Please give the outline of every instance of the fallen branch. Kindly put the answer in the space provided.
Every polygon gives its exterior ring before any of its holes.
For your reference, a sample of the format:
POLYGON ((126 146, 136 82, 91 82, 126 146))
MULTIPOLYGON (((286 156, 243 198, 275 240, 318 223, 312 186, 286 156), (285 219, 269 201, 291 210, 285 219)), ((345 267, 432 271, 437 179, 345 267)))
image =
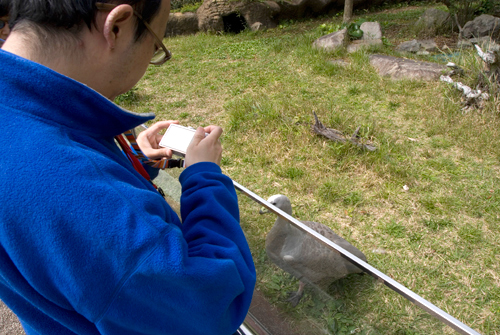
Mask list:
POLYGON ((369 144, 361 143, 359 140, 359 132, 360 128, 359 126, 350 138, 348 138, 341 132, 335 129, 325 127, 319 120, 315 112, 313 111, 316 123, 313 126, 313 131, 318 134, 322 135, 334 141, 343 143, 348 141, 361 148, 370 151, 374 151, 378 148, 369 144))
POLYGON ((479 84, 480 86, 490 90, 491 92, 495 92, 498 88, 500 73, 500 57, 499 53, 498 48, 484 52, 478 44, 474 44, 478 55, 484 62, 484 76, 480 78, 479 84))
POLYGON ((492 51, 483 52, 483 51, 479 45, 475 44, 474 45, 475 47, 479 57, 487 64, 488 64, 488 66, 495 63, 496 61, 496 57, 494 52, 492 51))
POLYGON ((450 84, 457 89, 463 92, 463 99, 465 103, 465 107, 462 109, 467 110, 474 106, 480 108, 484 107, 484 102, 489 99, 489 94, 480 90, 474 90, 468 86, 460 82, 454 82, 452 78, 448 76, 443 76, 443 74, 440 78, 441 82, 442 81, 450 84))
MULTIPOLYGON (((473 108, 483 109, 485 101, 489 100, 490 96, 488 91, 495 92, 497 89, 499 74, 499 56, 497 51, 487 50, 485 53, 480 46, 476 44, 474 44, 478 57, 484 62, 485 68, 483 75, 479 79, 475 90, 468 86, 460 82, 454 82, 451 77, 442 75, 439 80, 450 84, 454 87, 462 92, 462 101, 465 106, 461 109, 465 112, 473 108)), ((452 74, 461 74, 461 70, 455 63, 448 63, 447 66, 452 69, 452 74)))

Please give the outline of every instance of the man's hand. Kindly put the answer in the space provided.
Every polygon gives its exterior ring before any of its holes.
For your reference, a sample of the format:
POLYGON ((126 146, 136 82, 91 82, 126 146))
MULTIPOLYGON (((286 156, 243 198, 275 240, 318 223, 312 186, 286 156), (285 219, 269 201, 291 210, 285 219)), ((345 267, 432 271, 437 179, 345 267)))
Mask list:
POLYGON ((158 145, 164 135, 159 134, 160 131, 167 128, 172 124, 177 124, 180 122, 176 121, 168 120, 170 121, 161 121, 154 124, 150 127, 140 133, 137 137, 137 143, 144 154, 150 159, 172 158, 172 150, 165 148, 163 148, 158 145))
POLYGON ((195 134, 190 144, 187 149, 185 160, 185 166, 187 167, 199 162, 212 162, 220 165, 222 154, 222 146, 219 139, 223 131, 221 127, 215 126, 209 126, 204 128, 200 127, 196 130, 195 134), (207 137, 204 133, 208 133, 207 137))

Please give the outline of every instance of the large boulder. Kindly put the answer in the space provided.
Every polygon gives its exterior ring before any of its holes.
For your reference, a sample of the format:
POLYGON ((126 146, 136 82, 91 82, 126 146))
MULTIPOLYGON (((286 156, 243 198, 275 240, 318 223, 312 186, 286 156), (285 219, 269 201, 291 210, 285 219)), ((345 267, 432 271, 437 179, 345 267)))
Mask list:
POLYGON ((381 26, 379 22, 363 22, 360 27, 360 28, 363 32, 362 40, 374 40, 381 39, 382 37, 382 33, 381 26))
POLYGON ((400 79, 425 80, 429 81, 432 80, 438 80, 441 75, 447 70, 446 66, 435 63, 425 62, 383 55, 370 55, 370 64, 375 67, 381 76, 387 76, 393 79, 399 80, 400 79))
POLYGON ((494 39, 498 40, 500 36, 500 18, 490 15, 484 14, 466 23, 463 28, 462 33, 462 38, 476 38, 485 36, 489 36, 494 39))
POLYGON ((181 35, 195 34, 199 31, 198 24, 198 18, 196 14, 191 12, 187 12, 185 13, 170 13, 165 34, 166 37, 181 35))
POLYGON ((400 52, 404 52, 415 53, 419 51, 421 46, 417 39, 413 39, 415 40, 407 41, 403 42, 397 46, 396 50, 400 52))
POLYGON ((435 8, 431 8, 426 10, 422 16, 419 19, 416 24, 418 28, 426 33, 430 34, 434 34, 447 32, 451 32, 452 28, 452 21, 449 13, 435 8))
POLYGON ((244 29, 257 26, 261 29, 268 28, 273 28, 277 26, 276 20, 274 18, 276 14, 280 11, 280 6, 275 2, 271 1, 259 2, 235 1, 205 0, 196 13, 198 17, 198 27, 201 31, 222 32, 239 32, 244 29))

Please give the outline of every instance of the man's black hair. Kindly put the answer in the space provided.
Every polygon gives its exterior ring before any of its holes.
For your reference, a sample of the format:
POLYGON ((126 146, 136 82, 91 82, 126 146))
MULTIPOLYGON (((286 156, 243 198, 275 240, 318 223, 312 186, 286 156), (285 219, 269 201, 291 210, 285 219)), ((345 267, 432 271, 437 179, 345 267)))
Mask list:
MULTIPOLYGON (((76 33, 80 31, 85 24, 90 29, 95 20, 97 9, 95 5, 96 2, 119 4, 129 4, 139 13, 146 22, 150 23, 154 17, 159 11, 162 0, 124 0, 118 1, 100 0, 0 0, 0 3, 5 2, 10 3, 10 15, 11 29, 14 29, 15 25, 22 21, 28 21, 34 23, 43 28, 52 31, 63 29, 76 33)), ((137 19, 136 39, 139 39, 145 31, 145 26, 137 19)))
POLYGON ((9 6, 10 0, 0 0, 0 17, 8 16, 9 14, 9 6))

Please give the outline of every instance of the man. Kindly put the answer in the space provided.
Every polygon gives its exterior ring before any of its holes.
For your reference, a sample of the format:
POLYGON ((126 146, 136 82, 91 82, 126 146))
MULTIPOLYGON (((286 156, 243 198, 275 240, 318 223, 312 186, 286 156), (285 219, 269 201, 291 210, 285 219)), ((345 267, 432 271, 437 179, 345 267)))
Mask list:
MULTIPOLYGON (((231 180, 222 174, 219 165, 222 151, 219 140, 222 130, 217 125, 198 129, 185 157, 186 170, 179 176, 182 186, 181 209, 182 223, 158 192, 136 171, 114 142, 116 135, 152 119, 153 115, 140 115, 125 111, 111 102, 116 96, 129 90, 143 75, 150 61, 158 65, 168 60, 169 54, 158 36, 163 36, 170 9, 169 0, 123 0, 111 3, 99 3, 94 0, 11 0, 11 32, 0 53, 0 121, 2 125, 0 136, 0 297, 17 315, 28 334, 178 334, 183 335, 206 334, 222 335, 234 333, 243 320, 249 307, 255 282, 255 270, 247 243, 240 227, 237 199, 231 180)), ((168 127, 172 120, 154 125, 140 140, 142 150, 153 158, 168 156, 172 153, 157 147, 157 130, 168 127)))

